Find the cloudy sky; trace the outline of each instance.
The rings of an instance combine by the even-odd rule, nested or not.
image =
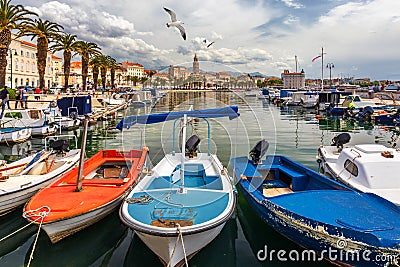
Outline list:
[[[311,63],[311,59],[320,54],[322,46],[324,50],[324,78],[329,77],[329,71],[326,67],[326,63],[333,63],[332,77],[347,77],[400,80],[400,0],[394,0],[212,0],[164,0],[133,1],[129,0],[60,0],[54,1],[32,0],[13,0],[14,4],[21,4],[39,14],[41,18],[51,20],[64,26],[65,31],[77,35],[80,40],[96,42],[102,48],[102,52],[115,58],[119,61],[129,61],[141,63],[149,69],[172,64],[190,67],[196,52],[198,56],[201,69],[217,71],[226,70],[248,73],[257,71],[267,75],[279,76],[284,69],[295,71],[295,55],[298,59],[298,70],[304,69],[307,78],[321,78],[321,58]],[[183,40],[178,32],[165,26],[170,16],[163,10],[164,6],[175,11],[179,20],[183,20],[187,35],[187,41]],[[208,48],[203,40],[216,42]]]

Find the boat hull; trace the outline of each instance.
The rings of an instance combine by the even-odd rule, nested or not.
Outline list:
[[[122,196],[103,206],[95,209],[89,212],[81,214],[80,215],[49,223],[42,224],[42,227],[49,237],[52,243],[56,243],[65,238],[90,226],[99,221],[118,208],[125,196],[125,195]]]
[[[46,125],[37,127],[33,127],[31,128],[32,132],[32,136],[48,136],[56,134],[58,127],[57,125],[53,124],[51,125]]]
[[[46,186],[52,182],[57,178],[63,173],[73,168],[79,157],[75,157],[75,159],[65,164],[61,167],[55,171],[44,175],[25,175],[26,182],[19,184],[20,189],[16,190],[8,191],[0,189],[0,191],[4,191],[0,196],[0,216],[1,216],[13,210],[27,202],[32,196],[42,188]],[[8,178],[13,180],[13,177]]]
[[[183,234],[184,250],[180,239],[177,241],[178,236],[173,237],[169,237],[146,234],[141,232],[135,231],[139,237],[160,259],[165,265],[176,266],[181,266],[185,264],[185,255],[187,260],[188,260],[204,247],[210,243],[222,230],[225,224],[225,223],[205,231],[194,234]],[[172,256],[170,260],[171,254]]]
[[[43,218],[42,227],[48,235],[52,243],[56,243],[62,239],[75,233],[100,220],[118,208],[125,197],[132,189],[136,180],[141,174],[142,169],[146,162],[148,149],[146,147],[141,150],[122,151],[110,150],[104,150],[100,151],[84,162],[83,171],[83,175],[81,190],[76,190],[77,187],[78,167],[66,172],[52,183],[45,187],[34,196],[24,207],[24,217],[28,220],[37,224],[41,222],[37,211],[46,211],[47,215]]]
[[[344,238],[346,230],[333,226],[312,220],[289,212],[268,200],[260,201],[253,197],[239,182],[239,187],[245,198],[253,209],[264,221],[278,232],[287,238],[310,251],[316,252],[305,255],[311,258],[305,258],[306,261],[321,261],[323,256],[329,261],[338,264],[348,266],[386,266],[386,262],[381,262],[372,260],[388,254],[392,257],[397,254],[398,256],[398,250],[374,247],[364,243],[355,241],[349,238]],[[365,256],[365,251],[367,251],[368,256]],[[332,252],[328,258],[328,252]],[[301,251],[299,254],[303,255]]]
[[[2,132],[1,134],[0,143],[20,143],[24,142],[30,138],[32,134],[32,133],[31,129],[30,129],[24,128],[26,129],[19,129],[14,131],[6,132]]]

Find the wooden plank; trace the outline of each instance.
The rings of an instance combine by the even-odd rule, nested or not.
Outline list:
[[[271,197],[285,194],[292,193],[294,192],[289,188],[263,188],[263,195],[266,197]]]

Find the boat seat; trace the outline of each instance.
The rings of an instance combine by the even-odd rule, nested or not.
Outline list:
[[[293,193],[293,192],[290,188],[286,187],[284,188],[263,188],[263,195],[266,197],[272,197],[285,194]]]

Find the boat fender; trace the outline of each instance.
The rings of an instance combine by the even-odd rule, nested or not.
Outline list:
[[[383,151],[382,153],[381,151],[381,155],[386,158],[392,158],[395,156],[389,151]]]

